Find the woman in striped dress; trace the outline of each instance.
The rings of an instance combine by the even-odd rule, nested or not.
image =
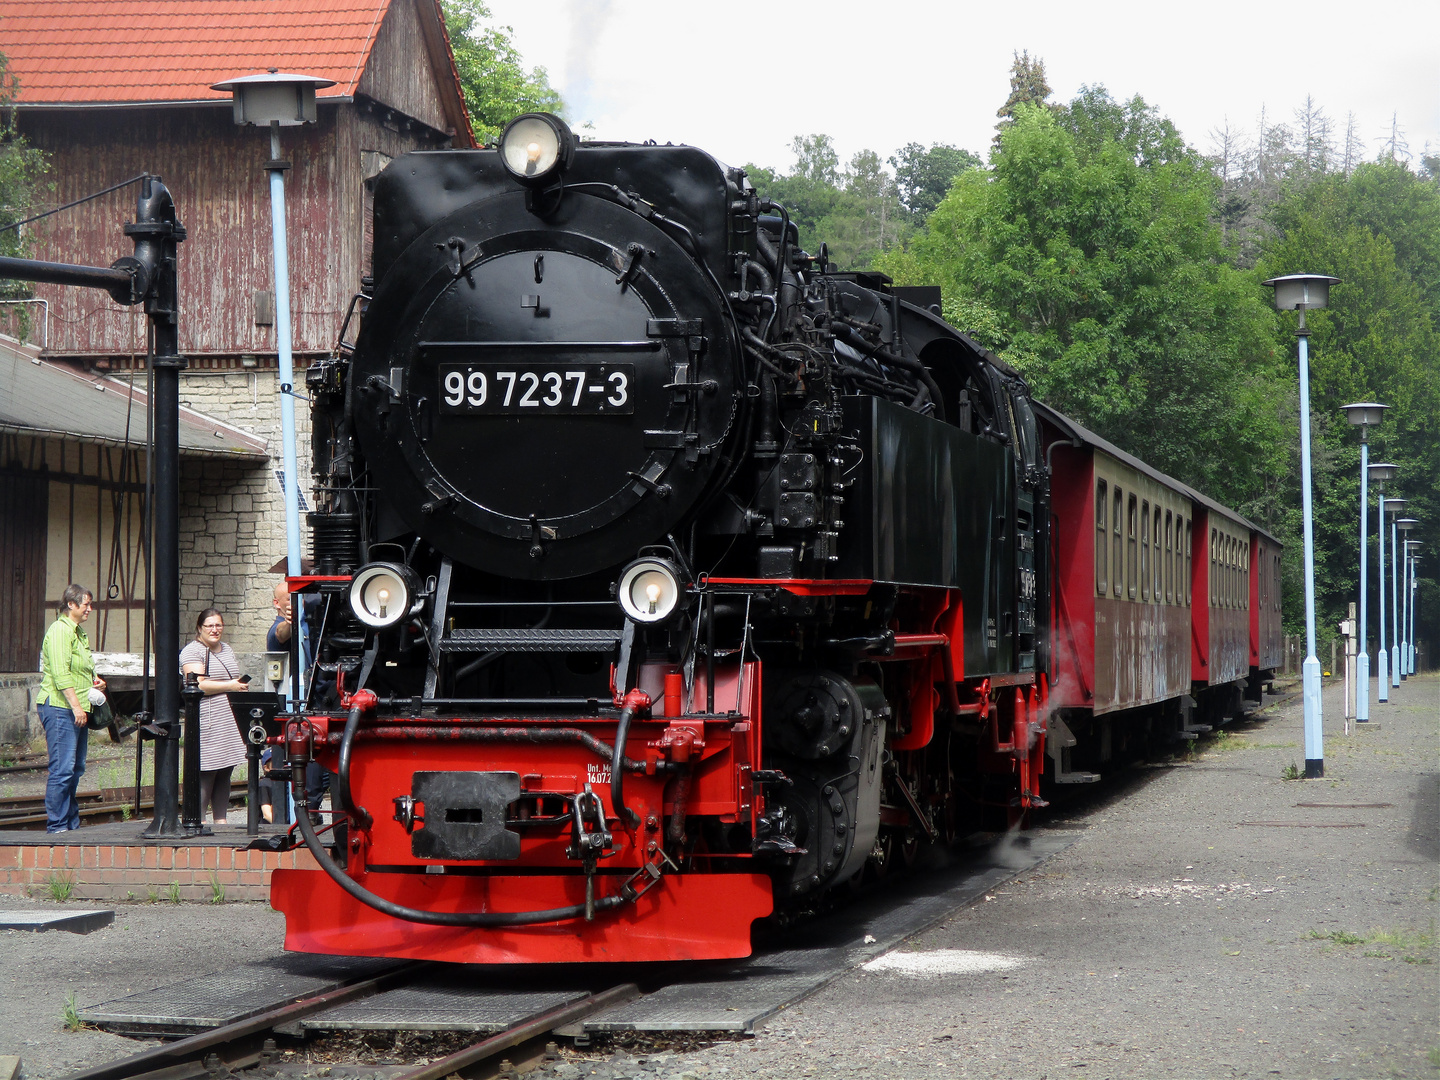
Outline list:
[[[205,696],[200,703],[200,807],[203,814],[208,803],[212,806],[214,824],[226,825],[233,768],[245,762],[246,754],[226,693],[247,690],[246,683],[240,681],[238,662],[232,648],[221,640],[224,628],[223,616],[215,608],[206,608],[196,620],[196,639],[184,647],[179,657],[182,675],[193,672],[199,676],[198,685]]]

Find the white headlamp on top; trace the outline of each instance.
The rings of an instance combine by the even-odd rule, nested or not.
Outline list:
[[[374,563],[361,568],[355,575],[350,586],[350,603],[355,616],[368,627],[381,628],[393,626],[407,616],[419,603],[419,582],[413,571],[401,564]]]
[[[570,128],[558,117],[548,113],[527,113],[516,118],[507,125],[499,140],[499,152],[506,169],[521,183],[527,186],[540,186],[553,182],[568,166],[575,153],[576,139]]]
[[[661,558],[646,557],[637,560],[625,568],[618,584],[617,599],[626,616],[636,623],[650,625],[664,623],[676,614],[684,594],[681,572],[673,563]]]

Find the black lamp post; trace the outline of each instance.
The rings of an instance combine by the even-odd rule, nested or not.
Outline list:
[[[155,725],[165,733],[157,737],[155,781],[155,816],[144,837],[185,836],[178,820],[179,782],[180,688],[171,666],[179,652],[179,371],[187,365],[178,348],[177,246],[187,235],[178,219],[171,194],[157,176],[142,179],[135,221],[123,229],[134,240],[134,255],[120,257],[109,268],[0,257],[0,278],[36,281],[102,289],[123,306],[143,303],[154,338],[153,366],[155,393],[152,403],[155,444],[154,626],[156,655],[162,658],[156,673]]]

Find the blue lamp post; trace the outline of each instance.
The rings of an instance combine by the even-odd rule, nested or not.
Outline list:
[[[1409,622],[1410,580],[1410,546],[1409,533],[1420,522],[1416,518],[1401,518],[1395,522],[1397,529],[1406,536],[1403,545],[1397,548],[1397,552],[1403,553],[1402,564],[1400,570],[1400,592],[1399,611],[1400,615],[1399,646],[1400,662],[1398,666],[1400,680],[1406,680],[1410,671],[1411,639]]]
[[[1387,703],[1389,694],[1389,655],[1386,648],[1385,623],[1385,550],[1384,509],[1386,501],[1383,493],[1385,482],[1394,479],[1397,473],[1397,466],[1388,462],[1369,465],[1369,479],[1375,484],[1379,498],[1379,543],[1377,587],[1379,606],[1379,648],[1377,656],[1377,701]]]
[[[275,303],[278,377],[280,383],[287,555],[287,577],[299,577],[302,570],[298,497],[300,482],[296,461],[293,366],[284,184],[284,173],[292,164],[281,158],[280,128],[315,122],[317,118],[316,89],[335,85],[333,80],[280,72],[273,68],[267,73],[247,76],[214,84],[211,89],[233,93],[235,124],[265,126],[270,130],[270,160],[264,164],[269,176],[272,217],[272,243],[275,279]]]
[[[1321,669],[1316,653],[1314,567],[1308,355],[1308,330],[1305,323],[1305,311],[1325,308],[1328,304],[1329,287],[1341,279],[1326,275],[1294,274],[1268,279],[1263,284],[1274,289],[1275,306],[1280,311],[1298,311],[1298,335],[1302,481],[1302,500],[1304,531],[1304,568],[1307,654],[1302,665],[1302,680],[1306,765],[1306,779],[1324,776],[1321,698]]]
[[[1411,590],[1410,617],[1411,621],[1410,646],[1410,662],[1409,669],[1412,674],[1416,672],[1416,665],[1418,613],[1418,567],[1420,560],[1418,554],[1412,554],[1411,561]],[[1413,551],[1417,551],[1422,544],[1418,541],[1410,541],[1409,545]]]
[[[1356,661],[1356,723],[1367,723],[1369,719],[1369,662],[1367,628],[1368,514],[1368,427],[1379,423],[1387,406],[1379,403],[1368,402],[1347,405],[1342,407],[1350,424],[1361,428],[1360,519],[1359,532],[1359,646]]]
[[[1391,686],[1398,688],[1401,681],[1401,658],[1399,624],[1399,578],[1402,553],[1399,545],[1397,520],[1408,504],[1408,500],[1401,498],[1384,499],[1382,505],[1381,526],[1383,531],[1385,514],[1390,515],[1391,531],[1391,570],[1390,577],[1391,591],[1392,649],[1390,669]]]

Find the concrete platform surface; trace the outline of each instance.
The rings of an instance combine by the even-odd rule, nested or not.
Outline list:
[[[855,970],[773,1017],[750,1039],[718,1042],[700,1051],[659,1053],[638,1046],[576,1055],[530,1075],[535,1080],[650,1080],[655,1077],[888,1080],[1089,1078],[1436,1079],[1440,1049],[1440,675],[1411,677],[1370,713],[1383,729],[1344,733],[1338,687],[1326,688],[1324,702],[1325,778],[1312,781],[1281,779],[1288,765],[1304,765],[1302,713],[1298,699],[1201,746],[1198,756],[1170,767],[1136,769],[1120,787],[1065,815],[1080,828],[1076,844],[886,956],[886,964]]]

